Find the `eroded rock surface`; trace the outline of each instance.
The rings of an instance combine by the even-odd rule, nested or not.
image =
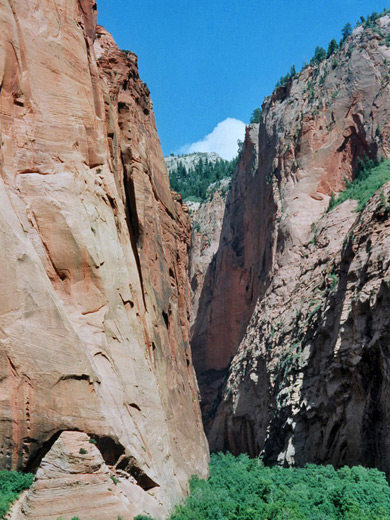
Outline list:
[[[307,462],[374,465],[390,473],[388,421],[389,344],[388,331],[389,316],[388,229],[389,185],[371,200],[362,214],[355,213],[356,202],[348,201],[326,214],[330,194],[339,192],[356,171],[359,157],[388,157],[388,143],[390,98],[388,65],[390,50],[383,42],[390,33],[390,18],[386,16],[377,21],[377,30],[357,28],[339,51],[316,67],[311,65],[286,85],[278,89],[263,103],[263,117],[258,129],[248,129],[240,164],[233,179],[224,219],[219,250],[209,266],[194,328],[193,354],[200,381],[205,421],[211,448],[262,454],[267,462],[303,464]]]
[[[172,197],[153,115],[149,91],[138,75],[136,55],[120,51],[104,28],[96,28],[96,3],[92,0],[59,0],[54,4],[46,0],[0,2],[1,25],[0,42],[0,242],[1,268],[0,339],[0,467],[7,469],[35,468],[60,431],[77,430],[93,435],[106,463],[114,466],[120,458],[120,469],[136,477],[141,495],[152,487],[160,490],[156,505],[160,517],[185,493],[190,474],[207,474],[207,447],[202,427],[189,345],[189,287],[188,276],[189,216],[179,197]]]
[[[84,432],[63,432],[43,459],[35,477],[34,483],[20,502],[14,506],[13,518],[23,520],[40,520],[44,518],[48,520],[57,520],[61,511],[61,518],[80,517],[87,520],[111,520],[119,516],[125,520],[130,520],[135,516],[146,511],[152,516],[159,513],[156,501],[161,493],[159,488],[143,493],[137,483],[135,478],[122,471],[115,468],[109,468],[104,462],[102,455],[99,450]]]

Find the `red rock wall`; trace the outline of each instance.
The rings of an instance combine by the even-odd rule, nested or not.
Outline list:
[[[186,490],[188,477],[194,473],[206,475],[208,458],[197,399],[197,389],[188,342],[189,290],[187,271],[190,218],[179,200],[171,195],[147,87],[139,79],[135,54],[120,52],[110,36],[100,27],[95,43],[96,4],[92,1],[63,0],[55,2],[14,0],[1,2],[0,99],[1,148],[0,153],[0,222],[1,288],[0,321],[1,391],[0,464],[4,469],[34,467],[61,430],[81,430],[95,437],[107,463],[113,465],[122,454],[121,467],[137,477],[144,494],[149,486],[162,515]]]

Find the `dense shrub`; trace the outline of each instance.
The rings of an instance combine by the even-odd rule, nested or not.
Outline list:
[[[265,467],[259,459],[251,459],[245,455],[235,456],[220,453],[212,455],[211,459],[209,480],[205,481],[193,478],[190,485],[191,493],[183,506],[179,506],[169,520],[339,520],[390,520],[390,490],[384,474],[375,469],[368,469],[358,466],[350,468],[346,467],[336,470],[331,466],[318,466],[310,464],[303,468]],[[141,517],[145,520],[150,517]]]
[[[34,475],[26,473],[25,474],[14,471],[0,471],[0,517],[2,519],[9,509],[11,505],[22,491],[23,491],[31,486]]]
[[[332,196],[329,203],[328,212],[336,206],[349,199],[353,199],[358,201],[357,211],[361,211],[375,192],[383,186],[386,182],[390,180],[390,160],[386,160],[379,164],[374,160],[365,159],[359,161],[359,166],[354,180],[351,182],[346,181],[346,189],[336,197]]]
[[[311,464],[303,468],[265,467],[260,460],[241,455],[237,458],[229,454],[215,454],[211,459],[209,480],[205,481],[193,478],[191,482],[191,494],[184,505],[178,508],[169,519],[174,520],[305,520],[359,519],[372,520],[390,520],[390,489],[386,481],[384,474],[375,469],[367,469],[359,466],[351,468],[346,467],[336,470],[331,466],[316,466]]]

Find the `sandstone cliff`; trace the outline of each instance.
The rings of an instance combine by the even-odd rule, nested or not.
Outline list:
[[[389,185],[373,198],[361,214],[355,213],[356,203],[350,200],[326,214],[330,194],[339,192],[354,175],[359,157],[388,157],[390,94],[388,64],[390,60],[390,18],[386,16],[378,20],[374,29],[358,27],[336,53],[316,66],[310,66],[264,101],[261,125],[248,128],[240,163],[233,179],[225,213],[219,247],[206,275],[193,332],[193,356],[201,387],[204,417],[211,448],[262,454],[267,462],[302,464],[306,462],[374,465],[390,473],[389,445],[389,340],[388,335],[389,297]]]
[[[131,475],[128,512],[112,510],[98,518],[131,518],[136,513],[151,510],[160,517],[185,493],[190,474],[207,474],[207,446],[203,434],[189,344],[189,286],[188,277],[189,215],[178,197],[172,197],[156,128],[148,89],[138,76],[136,55],[119,50],[108,33],[96,25],[96,3],[92,0],[59,0],[54,4],[46,0],[5,0],[0,2],[1,25],[0,42],[0,238],[1,244],[0,363],[0,467],[6,469],[35,469],[63,430],[85,432],[94,438],[106,464]],[[57,518],[61,513],[54,502],[47,505],[46,518]],[[27,518],[41,518],[40,513],[30,509]],[[78,497],[87,512],[89,503]],[[131,496],[144,497],[135,503]]]

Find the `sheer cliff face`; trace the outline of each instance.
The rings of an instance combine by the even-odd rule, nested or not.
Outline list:
[[[372,199],[361,215],[355,213],[356,203],[350,200],[326,214],[330,193],[340,191],[356,169],[358,158],[388,156],[390,96],[388,67],[390,51],[383,38],[390,33],[390,17],[378,21],[378,30],[357,28],[339,51],[316,67],[308,67],[285,87],[278,88],[264,103],[262,124],[248,130],[240,164],[233,180],[224,219],[219,250],[210,265],[200,300],[193,341],[195,367],[199,374],[206,426],[212,449],[229,449],[235,452],[246,451],[254,455],[262,453],[266,461],[302,464],[306,462],[375,465],[390,473],[388,425],[389,340],[387,328],[389,312],[388,231],[388,213],[389,187]]]
[[[13,0],[0,2],[0,135],[0,238],[1,242],[0,367],[0,464],[2,468],[34,468],[62,430],[77,430],[93,435],[107,465],[116,465],[131,474],[144,499],[131,507],[134,514],[148,509],[159,517],[184,493],[190,474],[206,475],[207,449],[201,423],[188,339],[189,317],[189,283],[187,277],[189,218],[180,201],[171,196],[147,87],[138,77],[136,55],[119,51],[109,34],[99,27],[95,41],[96,4],[92,0],[80,1]]]
[[[187,202],[191,216],[192,226],[189,260],[189,272],[191,287],[191,303],[190,324],[193,328],[198,313],[199,301],[208,267],[218,249],[219,244],[226,201],[226,195],[229,189],[230,183],[230,179],[226,178],[221,181],[221,184],[211,196],[211,198],[201,203],[197,202]]]

